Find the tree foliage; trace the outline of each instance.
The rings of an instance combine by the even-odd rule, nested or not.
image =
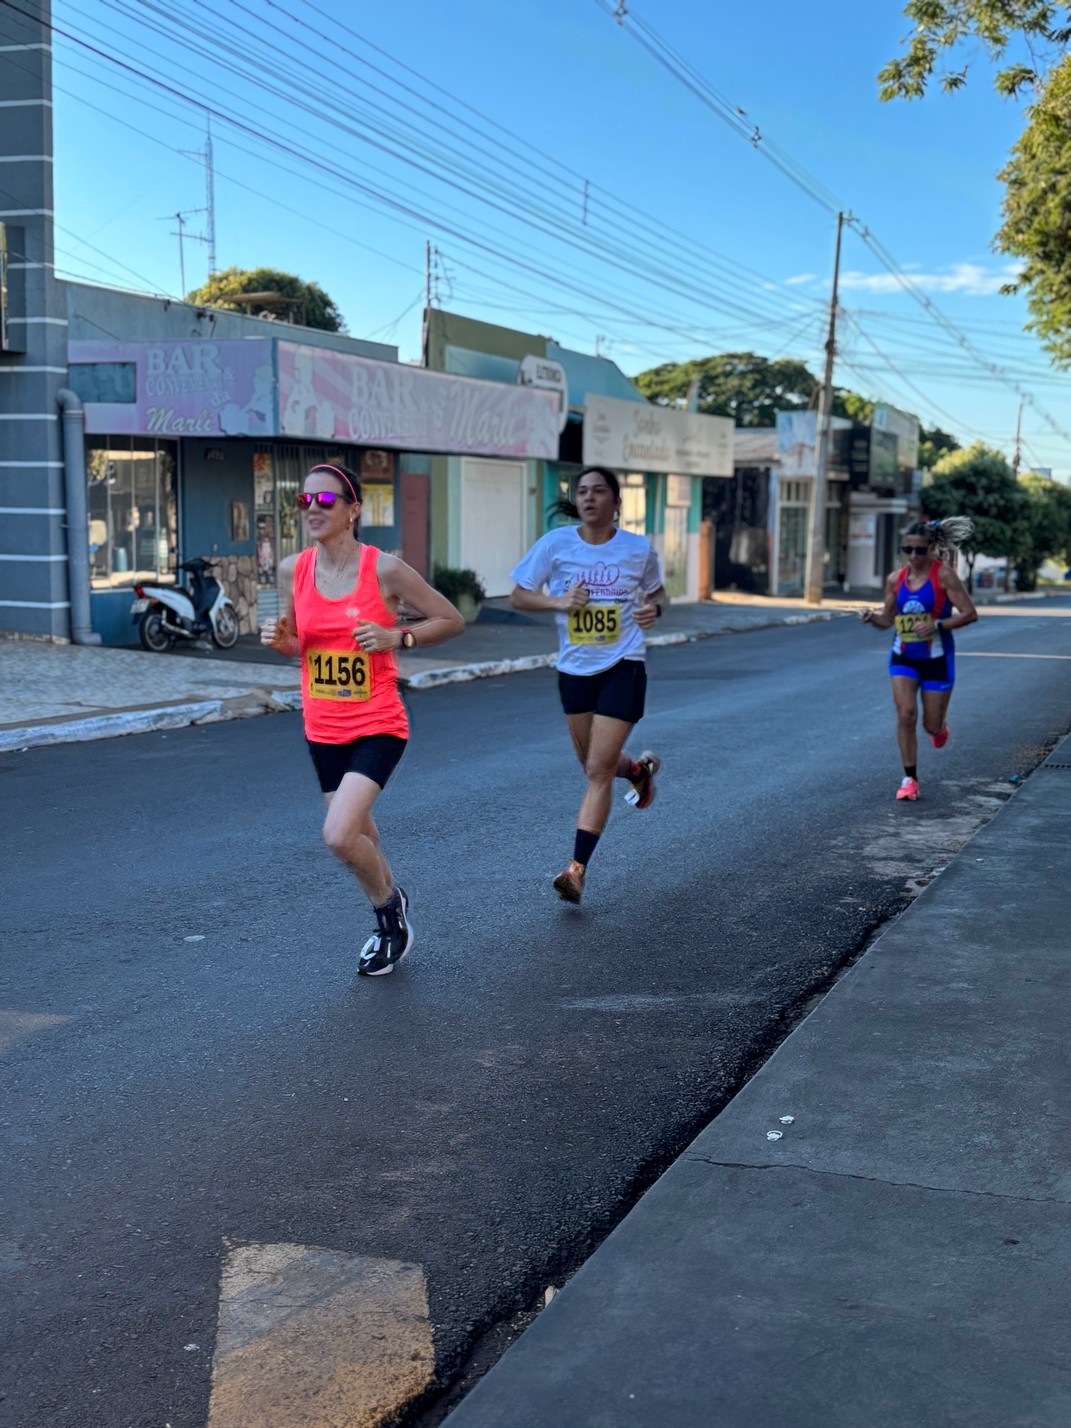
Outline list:
[[[1065,563],[1071,544],[1071,491],[1066,485],[1036,473],[1026,473],[1019,478],[1020,487],[1027,499],[1026,517],[1015,556],[1017,587],[1024,592],[1035,589],[1040,568],[1050,557],[1058,557]]]
[[[732,352],[679,363],[668,363],[642,373],[633,380],[648,399],[661,405],[682,406],[687,399],[693,382],[698,382],[698,411],[706,414],[728,416],[741,427],[766,427],[775,425],[777,411],[805,410],[817,402],[818,383],[804,364],[792,359],[769,360],[750,352]]]
[[[1071,57],[1056,67],[1029,114],[1027,126],[1013,148],[1010,160],[999,176],[1004,183],[1003,223],[996,240],[1000,249],[1023,260],[1023,267],[1012,289],[1025,289],[1032,327],[1057,363],[1071,364],[1071,105]]]
[[[1004,66],[997,70],[994,81],[997,92],[1009,97],[1043,83],[1046,72],[1071,42],[1071,8],[1046,0],[911,0],[904,6],[906,18],[915,25],[905,53],[888,63],[878,75],[880,98],[922,98],[942,58],[967,41],[980,42],[993,62]],[[942,73],[940,84],[949,93],[966,83],[967,65]],[[1021,44],[1022,52],[1011,53]]]
[[[1005,185],[1004,220],[995,242],[999,249],[1024,261],[1018,280],[1006,286],[1005,292],[1025,291],[1033,328],[1056,361],[1071,364],[1071,243],[1071,65],[1071,6],[1046,0],[909,0],[904,13],[915,26],[904,53],[884,67],[878,76],[881,99],[921,98],[943,57],[969,41],[980,42],[997,68],[994,81],[997,91],[1008,98],[1032,92],[1036,100],[1029,110],[1027,127],[1013,149],[1011,159],[999,176]],[[966,83],[967,65],[940,74],[940,84],[948,92]]]
[[[255,316],[271,316],[321,330],[340,332],[345,331],[345,324],[339,309],[324,289],[314,282],[307,282],[292,274],[266,267],[247,270],[231,267],[216,274],[203,286],[187,295],[187,301],[194,304],[248,312]],[[267,303],[261,307],[239,304],[231,300],[238,294],[271,293],[295,300],[293,305],[282,309]]]
[[[920,428],[919,443],[919,468],[923,470],[931,470],[941,458],[949,453],[960,450],[960,444],[955,437],[937,427],[930,429]]]
[[[792,359],[768,359],[751,352],[732,352],[679,363],[667,363],[639,374],[634,381],[643,394],[658,405],[684,407],[694,383],[698,383],[698,412],[729,417],[740,427],[774,427],[778,411],[806,410],[817,407],[820,383],[803,362]],[[870,424],[875,403],[847,389],[834,388],[833,414]]]
[[[977,554],[1013,559],[1023,545],[1028,514],[1028,497],[1016,480],[1006,457],[1000,452],[979,442],[966,449],[954,451],[942,457],[934,466],[932,482],[922,488],[921,500],[924,513],[929,518],[943,518],[954,515],[968,516],[974,523],[975,531],[972,540],[964,548],[971,571]]]

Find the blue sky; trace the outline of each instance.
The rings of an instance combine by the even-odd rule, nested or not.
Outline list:
[[[218,265],[275,265],[319,282],[335,297],[353,334],[397,342],[404,359],[418,355],[426,239],[436,246],[436,285],[442,306],[609,355],[631,374],[656,363],[734,349],[802,358],[818,369],[833,252],[834,218],[660,66],[610,13],[616,0],[378,0],[169,0],[55,0],[55,26],[160,81],[154,84],[57,34],[55,64],[57,263],[62,273],[177,295],[179,246],[164,215],[204,205],[203,167],[184,152],[203,146],[205,105],[214,109]],[[979,436],[1010,451],[1022,386],[1026,464],[1071,468],[1071,401],[1036,341],[1022,332],[1026,306],[997,292],[1013,270],[990,246],[1001,212],[997,174],[1022,124],[1022,111],[992,94],[984,55],[968,53],[971,83],[953,98],[934,92],[923,104],[879,104],[874,77],[907,28],[897,0],[768,1],[760,7],[704,0],[628,0],[632,26],[665,39],[727,101],[864,223],[978,352],[1008,375],[997,381],[951,336],[934,324],[850,228],[844,241],[840,383],[910,408],[968,441]],[[186,244],[187,287],[205,278],[204,245]]]

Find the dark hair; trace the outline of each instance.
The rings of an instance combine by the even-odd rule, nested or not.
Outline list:
[[[359,476],[348,467],[329,463],[321,463],[310,467],[307,476],[319,471],[329,472],[340,481],[341,486],[340,495],[347,504],[363,504],[362,488]],[[353,526],[354,539],[360,541],[360,516],[358,515]]]
[[[934,547],[939,560],[943,562],[953,562],[961,545],[970,539],[974,532],[973,522],[967,517],[952,516],[941,519],[913,522],[903,530],[902,536],[924,536],[929,546]]]
[[[615,503],[620,501],[620,481],[616,474],[608,468],[601,466],[589,466],[582,469],[577,478],[577,486],[586,475],[593,474],[600,476],[613,494]],[[550,513],[574,520],[580,520],[580,514],[575,502],[567,498],[560,498],[550,506]]]

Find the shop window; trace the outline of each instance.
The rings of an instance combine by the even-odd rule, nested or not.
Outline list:
[[[177,553],[177,499],[175,474],[176,444],[137,437],[97,438],[86,448],[91,585],[98,590],[127,587],[141,580],[174,582]]]

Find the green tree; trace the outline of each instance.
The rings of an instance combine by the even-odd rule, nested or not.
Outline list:
[[[1009,291],[1025,290],[1032,328],[1055,360],[1062,365],[1071,364],[1071,244],[1067,241],[1071,226],[1071,59],[1065,59],[1052,73],[1037,102],[1029,108],[1027,127],[1014,146],[1008,163],[999,175],[1004,184],[1003,223],[995,239],[999,249],[1024,261],[1016,282],[1007,286]]]
[[[342,332],[346,330],[342,315],[333,300],[317,283],[305,281],[295,275],[265,267],[248,270],[231,267],[216,274],[202,287],[188,294],[186,300],[193,304],[248,312],[256,316],[268,315],[294,321],[301,325],[327,331]],[[275,294],[294,301],[283,309],[266,301],[262,306],[235,303],[233,299],[237,294]]]
[[[698,383],[698,410],[704,414],[728,416],[740,427],[774,427],[778,411],[816,409],[820,384],[804,363],[791,359],[770,360],[751,352],[719,354],[680,363],[667,363],[639,374],[634,380],[639,389],[655,404],[684,407],[694,383]],[[832,414],[851,418],[867,425],[872,421],[874,402],[847,389],[834,388]]]
[[[775,425],[777,411],[805,410],[817,402],[818,382],[803,363],[789,359],[770,360],[749,352],[721,354],[679,363],[667,363],[639,374],[633,381],[648,399],[660,405],[684,406],[693,382],[698,382],[698,409],[701,413],[731,417],[739,427],[767,427]]]
[[[944,455],[961,449],[960,444],[954,437],[937,427],[930,429],[920,429],[919,444],[919,469],[930,470]]]
[[[1019,479],[1019,485],[1027,500],[1026,518],[1016,553],[1016,585],[1021,592],[1035,590],[1039,569],[1050,557],[1059,557],[1063,562],[1071,545],[1071,492],[1066,485],[1036,473],[1024,473]]]
[[[1044,0],[911,0],[904,6],[905,17],[915,25],[905,54],[886,65],[878,75],[880,98],[922,98],[941,58],[965,43],[980,41],[993,63],[1009,60],[996,73],[994,82],[998,92],[1009,97],[1044,83],[1045,75],[1071,42],[1071,8]],[[966,83],[967,66],[941,74],[940,84],[947,93]]]
[[[999,250],[1023,261],[1017,280],[1006,285],[1005,292],[1025,291],[1031,318],[1030,325],[1058,363],[1071,364],[1071,246],[1066,239],[1071,225],[1071,55],[1071,7],[1046,0],[909,0],[904,13],[915,26],[904,53],[880,70],[879,92],[882,99],[923,97],[943,58],[967,43],[980,43],[997,68],[994,81],[997,91],[1008,98],[1032,92],[1035,100],[1027,112],[1027,125],[1000,177],[1005,187],[1003,222],[995,241]],[[947,69],[938,77],[946,93],[966,83],[967,65],[956,69]]]
[[[974,536],[964,549],[972,576],[975,558],[980,553],[1013,561],[1025,543],[1029,506],[1028,495],[1017,482],[1005,455],[978,441],[969,448],[945,454],[933,467],[933,481],[921,490],[923,512],[930,519],[957,515],[968,516],[975,524]]]

